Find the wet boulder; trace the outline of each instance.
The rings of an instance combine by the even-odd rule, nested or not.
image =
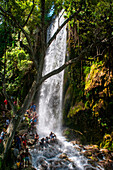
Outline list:
[[[67,159],[67,157],[68,159],[67,154],[63,153],[58,157],[61,159]]]
[[[82,149],[79,145],[76,145],[74,146],[75,150],[80,151],[78,152],[82,151]]]

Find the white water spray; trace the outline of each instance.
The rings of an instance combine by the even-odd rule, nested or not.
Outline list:
[[[38,110],[39,114],[39,120],[37,128],[39,135],[47,135],[52,131],[56,132],[60,132],[61,128],[62,120],[62,102],[63,74],[64,73],[62,70],[62,72],[47,79],[42,85],[40,93],[39,102],[39,106]],[[66,51],[66,26],[64,26],[55,39],[51,44],[46,53],[45,61],[44,65],[43,74],[44,75],[58,68],[62,65],[64,64]],[[60,25],[63,23],[64,19],[64,18],[62,15],[60,18],[58,17],[53,21],[48,29],[47,34],[47,42],[51,38]]]

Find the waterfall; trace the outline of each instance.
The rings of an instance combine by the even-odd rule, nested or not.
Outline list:
[[[62,72],[49,78],[42,84],[40,92],[39,101],[38,111],[39,115],[39,119],[37,127],[38,133],[41,135],[47,134],[47,135],[52,131],[56,132],[60,132],[61,128],[62,120],[62,99],[63,77],[64,71],[62,71]],[[58,68],[62,65],[64,64],[66,51],[66,26],[64,26],[60,32],[58,34],[55,39],[51,44],[46,53],[45,61],[44,65],[43,74],[44,75]],[[54,21],[52,22],[47,31],[47,42],[51,38],[60,25],[63,23],[64,19],[64,17],[60,15],[59,16],[61,17],[56,17]]]
[[[73,146],[72,143],[66,141],[66,139],[61,135],[60,130],[61,132],[62,118],[62,106],[63,76],[64,72],[62,70],[62,72],[49,78],[42,84],[40,92],[38,110],[39,118],[38,122],[37,129],[39,136],[39,140],[40,142],[42,137],[45,141],[45,137],[49,135],[52,130],[56,135],[56,139],[51,141],[47,143],[46,140],[43,145],[42,147],[39,142],[32,148],[31,148],[30,152],[32,156],[32,163],[33,167],[37,170],[47,169],[48,170],[89,170],[105,170],[99,166],[95,165],[94,167],[88,163],[88,161],[79,151],[79,150],[84,151],[83,148],[77,145]],[[44,65],[43,74],[44,75],[50,72],[55,69],[59,68],[63,64],[65,60],[66,46],[66,25],[59,33],[56,37],[56,38],[52,43],[46,53],[45,61]],[[47,40],[48,42],[52,35],[54,34],[58,27],[64,20],[63,15],[61,18],[57,17],[52,23],[48,29]]]

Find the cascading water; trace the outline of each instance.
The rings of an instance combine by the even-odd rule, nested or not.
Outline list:
[[[52,130],[56,135],[57,133],[57,141],[49,144],[45,144],[43,148],[38,144],[35,147],[35,148],[30,151],[32,155],[32,165],[38,170],[98,170],[102,170],[102,168],[98,166],[92,167],[92,166],[88,164],[88,160],[75,148],[74,148],[72,144],[66,141],[65,139],[61,134],[62,112],[62,107],[63,75],[63,70],[62,72],[58,74],[53,76],[45,81],[42,85],[40,93],[38,108],[39,119],[38,122],[37,129],[40,139],[43,137],[48,136]],[[47,51],[46,55],[44,68],[43,72],[43,76],[44,75],[59,67],[63,64],[65,60],[66,48],[66,25],[59,33],[56,37],[56,38],[52,43]],[[47,41],[49,40],[57,29],[59,25],[61,25],[64,20],[63,16],[61,16],[59,20],[59,17],[55,18],[55,19],[48,29]]]
[[[62,72],[58,74],[51,77],[45,81],[42,85],[40,93],[39,104],[38,112],[39,114],[39,120],[37,128],[39,134],[41,134],[41,135],[45,133],[46,135],[50,133],[50,131],[59,132],[60,132],[61,128],[62,114],[62,97],[63,77],[63,70]],[[44,67],[43,74],[44,75],[58,68],[63,64],[64,64],[65,59],[66,47],[66,26],[64,26],[64,27],[60,32],[56,38],[52,43],[47,51],[45,59],[45,63]],[[62,16],[60,19],[57,17],[48,29],[47,36],[47,42],[52,37],[54,33],[57,29],[59,25],[63,22],[64,18]]]

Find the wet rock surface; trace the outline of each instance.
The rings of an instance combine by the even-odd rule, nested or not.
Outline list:
[[[81,154],[82,154],[88,159],[88,163],[92,164],[90,165],[97,167],[95,166],[99,165],[105,169],[106,170],[112,170],[113,168],[113,152],[111,152],[107,149],[99,149],[97,145],[87,145],[85,146],[81,145],[79,150],[81,150]],[[73,146],[78,149],[78,146],[77,145]],[[83,151],[82,149],[83,147]]]
[[[32,163],[35,168],[38,169],[43,170],[41,169],[53,170],[57,170],[55,169],[62,170],[100,170],[104,170],[104,165],[101,161],[99,157],[101,157],[100,155],[101,153],[97,147],[91,146],[86,146],[75,144],[77,142],[71,141],[73,142],[61,141],[58,138],[57,142],[51,143],[49,143],[46,147],[46,145],[42,148],[39,147],[39,145],[35,146],[35,148],[33,149],[31,149],[32,159]],[[95,155],[92,154],[96,153],[95,154]]]
[[[26,137],[27,137],[27,146],[29,149],[32,156],[32,161],[31,165],[28,166],[30,167],[25,167],[22,169],[34,170],[38,170],[36,169],[42,170],[46,170],[44,169],[51,170],[77,170],[112,170],[113,168],[113,152],[109,152],[109,150],[105,149],[99,149],[97,145],[86,145],[78,144],[77,140],[72,140],[74,141],[67,142],[66,139],[64,140],[63,141],[58,138],[53,141],[49,142],[51,143],[46,144],[42,147],[37,143],[34,144],[34,141],[33,136],[28,133]],[[26,133],[26,128],[25,131],[20,131],[21,134]],[[34,133],[36,131],[35,127],[34,129]]]
[[[30,167],[25,167],[21,169],[36,170],[58,170],[56,169],[61,170],[112,170],[113,168],[113,152],[109,152],[109,150],[105,149],[99,149],[97,145],[84,145],[80,144],[80,141],[74,140],[67,142],[65,138],[62,141],[59,137],[47,144],[45,144],[42,146],[39,145],[39,143],[34,143],[33,135],[32,135],[29,133],[28,132],[26,137],[27,139],[27,146],[29,149],[32,156],[32,160],[31,165],[28,166]],[[26,129],[18,132],[21,134],[26,133]],[[34,133],[36,132],[36,128],[34,128]],[[17,168],[12,167],[15,169]]]

